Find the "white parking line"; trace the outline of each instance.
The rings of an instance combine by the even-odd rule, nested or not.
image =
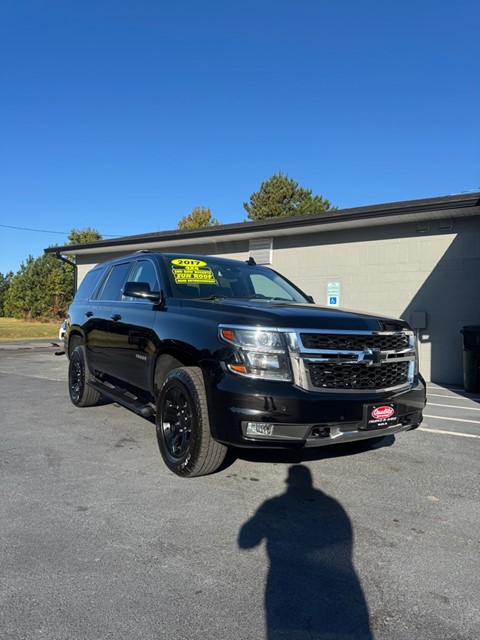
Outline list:
[[[423,414],[425,418],[430,418],[442,420],[448,420],[451,422],[464,422],[469,423],[480,424],[480,421],[474,420],[455,418],[440,416],[438,416]]]
[[[419,431],[423,431],[431,433],[437,433],[443,435],[449,435],[465,437],[475,439],[480,439],[480,435],[469,434],[442,430],[426,428],[427,427],[419,427],[418,429]]]
[[[448,395],[446,394],[440,394],[432,393],[428,391],[427,394],[428,397],[439,397],[448,398],[452,400],[480,400],[479,396],[472,396],[453,394]]]
[[[464,409],[470,411],[480,411],[480,408],[474,407],[465,406],[461,407],[461,406],[445,404],[433,403],[429,402],[427,406],[432,406],[445,407],[459,409]]]
[[[35,375],[16,372],[0,370],[0,373],[3,374],[9,375],[13,375],[21,377],[43,379],[53,381],[61,382],[65,382],[66,378],[64,377],[56,378],[43,375]]]

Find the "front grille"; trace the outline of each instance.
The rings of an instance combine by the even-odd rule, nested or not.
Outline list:
[[[304,348],[315,350],[346,350],[361,351],[370,348],[380,349],[382,351],[401,351],[410,347],[410,339],[408,334],[402,333],[397,333],[386,335],[363,335],[308,333],[301,333],[300,337],[303,344]]]
[[[337,365],[328,363],[310,363],[308,366],[311,382],[314,388],[332,389],[377,390],[400,386],[409,383],[409,361],[387,362],[377,366],[367,366],[361,363]]]

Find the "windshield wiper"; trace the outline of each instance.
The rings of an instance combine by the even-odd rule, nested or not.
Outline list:
[[[285,298],[279,297],[271,297],[265,296],[261,294],[257,294],[249,297],[248,300],[259,300],[267,302],[275,301],[292,302],[294,301]]]
[[[227,299],[228,297],[224,295],[214,294],[206,297],[201,297],[193,298],[193,299],[210,301],[213,300],[218,300]]]

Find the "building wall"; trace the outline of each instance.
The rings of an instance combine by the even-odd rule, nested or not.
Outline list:
[[[462,342],[460,330],[466,324],[480,324],[480,227],[476,218],[462,218],[454,220],[452,230],[439,231],[438,221],[433,221],[428,232],[419,234],[416,223],[301,236],[274,239],[273,267],[297,283],[320,304],[327,304],[328,282],[340,282],[340,308],[365,311],[403,318],[411,323],[414,311],[426,311],[427,327],[419,332],[421,370],[427,379],[440,383],[461,385],[463,381]]]
[[[469,324],[480,325],[480,227],[478,218],[455,218],[451,229],[447,221],[435,220],[430,222],[428,231],[419,232],[415,222],[398,225],[389,225],[330,232],[273,237],[273,267],[300,286],[307,293],[313,295],[317,303],[326,305],[328,284],[332,282],[340,282],[340,308],[357,310],[403,318],[411,323],[413,312],[425,312],[427,320],[426,328],[419,330],[421,370],[426,379],[439,383],[461,385],[463,380],[461,327]],[[237,241],[199,244],[165,249],[173,252],[209,254],[244,260],[249,256],[249,240]],[[78,256],[79,282],[90,267],[97,262],[122,255],[126,251],[96,256]]]

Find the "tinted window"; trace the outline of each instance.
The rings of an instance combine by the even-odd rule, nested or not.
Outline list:
[[[133,272],[129,279],[131,281],[148,283],[152,291],[158,291],[159,287],[158,282],[156,271],[153,263],[147,260],[137,261]]]
[[[113,266],[107,277],[106,281],[98,298],[102,300],[114,301],[121,300],[123,287],[131,268],[131,262],[117,264]]]
[[[159,292],[159,285],[156,271],[152,262],[148,260],[142,260],[137,262],[132,272],[129,277],[129,281],[136,282],[146,283],[149,285],[152,292]],[[150,301],[145,301],[138,298],[123,296],[123,300],[138,302],[148,302]]]
[[[102,269],[95,269],[87,273],[81,283],[75,295],[75,301],[85,301],[90,299],[99,280],[100,276],[102,272]]]

